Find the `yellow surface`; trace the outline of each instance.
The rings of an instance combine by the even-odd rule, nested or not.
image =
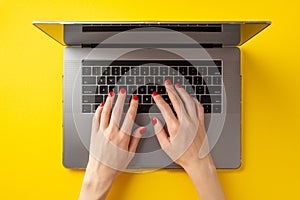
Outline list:
[[[246,200],[251,199],[300,199],[299,183],[300,179],[300,107],[300,95],[299,82],[300,78],[299,53],[300,42],[299,37],[299,4],[295,1],[267,1],[255,0],[251,1],[225,0],[206,1],[194,0],[177,1],[171,0],[134,1],[66,0],[28,0],[24,1],[0,0],[0,54],[1,58],[0,71],[0,131],[1,135],[0,150],[0,199],[77,199],[84,172],[65,169],[61,164],[62,156],[62,80],[63,47],[48,37],[30,23],[34,20],[231,20],[270,20],[274,23],[266,30],[242,48],[242,70],[244,78],[243,109],[243,167],[237,171],[218,171],[219,177],[228,199]],[[113,186],[108,199],[132,200],[139,199],[147,200],[158,199],[197,199],[196,192],[186,174],[182,171],[162,170],[157,172],[144,174],[122,174]]]

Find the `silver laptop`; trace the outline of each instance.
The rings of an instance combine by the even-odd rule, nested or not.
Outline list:
[[[179,168],[161,149],[154,133],[150,118],[154,116],[163,119],[151,96],[153,91],[160,93],[167,103],[171,103],[162,84],[168,79],[175,83],[180,83],[189,93],[203,104],[205,112],[205,122],[212,156],[217,168],[230,169],[240,168],[241,162],[241,83],[242,77],[240,71],[240,46],[271,24],[265,21],[255,22],[53,22],[37,21],[33,24],[65,47],[64,52],[63,97],[63,165],[67,168],[85,168],[88,160],[91,126],[93,114],[98,105],[105,100],[109,91],[119,92],[120,88],[125,88],[128,93],[123,114],[126,113],[131,96],[137,93],[140,102],[135,126],[143,125],[148,128],[140,142],[135,156],[127,168],[133,169],[156,168]]]

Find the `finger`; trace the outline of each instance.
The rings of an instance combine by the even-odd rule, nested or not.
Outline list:
[[[130,106],[127,112],[121,128],[121,132],[125,134],[128,138],[128,142],[129,141],[132,130],[134,123],[137,112],[138,106],[138,96],[136,95],[134,95],[131,100],[130,105]]]
[[[194,103],[193,99],[187,92],[184,88],[183,89],[179,83],[177,83],[176,82],[175,87],[179,95],[182,100],[188,114],[194,116],[196,115]]]
[[[152,123],[154,127],[155,133],[162,149],[164,149],[168,146],[170,145],[170,140],[160,120],[156,118],[153,118],[152,121]]]
[[[108,127],[110,119],[112,107],[113,102],[114,98],[114,96],[115,96],[113,91],[111,91],[108,96],[104,105],[101,116],[100,123],[100,130],[103,131]]]
[[[196,104],[198,107],[198,115],[201,123],[204,124],[204,109],[202,105],[198,100],[194,98],[194,100]]]
[[[170,80],[166,80],[165,83],[165,87],[168,95],[170,99],[174,109],[178,117],[179,114],[180,116],[181,110],[185,107],[182,104],[181,100],[177,93],[177,92],[174,88]]]
[[[168,127],[171,127],[173,123],[173,125],[178,123],[177,119],[174,114],[171,108],[170,107],[157,92],[153,92],[152,95],[153,98],[155,102],[162,114],[162,115],[164,118]]]
[[[135,152],[141,137],[146,130],[146,128],[144,127],[140,127],[136,129],[131,137],[129,145],[129,152],[135,153],[133,152]]]
[[[111,118],[109,126],[115,126],[119,128],[120,126],[120,121],[121,119],[124,106],[124,104],[126,97],[126,90],[123,88],[121,88],[117,98],[117,100],[115,104],[113,109]]]
[[[104,102],[101,102],[101,103],[97,108],[94,115],[92,125],[92,133],[94,133],[98,132],[100,124],[100,120],[102,111],[103,110]]]

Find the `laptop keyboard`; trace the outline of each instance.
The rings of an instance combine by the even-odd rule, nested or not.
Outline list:
[[[126,88],[127,95],[123,112],[127,111],[131,97],[135,94],[139,96],[139,102],[138,113],[160,113],[151,96],[153,91],[157,91],[172,108],[171,102],[166,92],[164,85],[165,80],[169,79],[173,83],[180,83],[186,91],[202,103],[205,113],[222,113],[222,60],[216,60],[211,61],[205,60],[192,61],[193,66],[189,62],[181,60],[179,61],[173,61],[169,60],[165,61],[114,61],[110,63],[108,61],[86,60],[82,60],[82,113],[94,113],[99,104],[107,98],[109,92],[114,91],[116,95],[121,88]]]

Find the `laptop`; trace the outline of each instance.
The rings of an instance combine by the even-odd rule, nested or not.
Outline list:
[[[156,22],[62,22],[34,21],[33,24],[49,36],[64,46],[63,99],[63,165],[67,168],[78,169],[85,168],[88,160],[92,117],[99,104],[106,99],[108,92],[113,91],[117,94],[121,88],[126,88],[127,94],[123,115],[127,111],[131,96],[135,93],[139,98],[138,114],[135,121],[135,126],[145,126],[147,131],[139,143],[135,156],[127,168],[131,169],[180,168],[162,151],[154,133],[151,118],[155,116],[164,121],[151,96],[152,92],[156,91],[172,106],[163,84],[168,79],[174,83],[180,83],[191,95],[203,104],[205,115],[205,123],[212,157],[218,169],[235,169],[241,167],[241,107],[242,103],[241,94],[240,51],[239,47],[271,24],[267,21],[223,22],[176,22],[172,21]]]

